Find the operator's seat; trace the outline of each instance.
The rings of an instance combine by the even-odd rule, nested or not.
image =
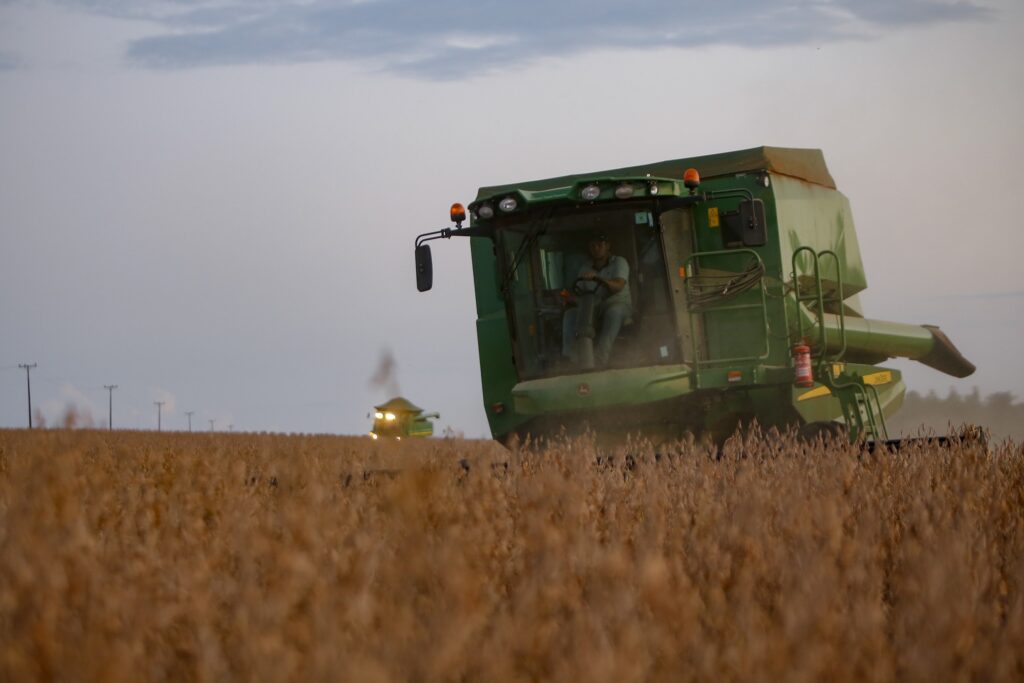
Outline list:
[[[614,345],[609,362],[609,367],[631,367],[638,364],[640,351],[639,347],[640,325],[642,314],[640,307],[639,286],[639,278],[635,264],[628,256],[624,256],[629,264],[629,287],[631,303],[631,315],[623,321]]]
[[[641,317],[639,294],[638,279],[636,271],[631,263],[630,268],[628,282],[630,294],[631,311],[631,315],[623,321],[622,327],[619,334],[620,338],[634,330]]]

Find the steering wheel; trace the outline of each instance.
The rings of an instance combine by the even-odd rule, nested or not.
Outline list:
[[[572,287],[575,294],[580,295],[588,294],[597,292],[600,287],[608,287],[607,283],[594,278],[595,279],[588,279],[580,277],[576,279]],[[590,289],[584,289],[580,286],[588,284],[594,286]]]

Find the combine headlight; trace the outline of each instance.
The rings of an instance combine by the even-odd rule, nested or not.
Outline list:
[[[370,437],[374,440],[376,440],[378,439],[378,435],[376,433],[372,432],[369,433]]]
[[[514,211],[517,207],[517,200],[513,197],[506,197],[499,202],[499,209],[504,212],[508,213]]]
[[[595,184],[590,184],[581,189],[581,198],[587,201],[592,201],[598,198],[601,192],[601,190],[599,186]]]
[[[393,421],[396,419],[396,415],[394,413],[388,412],[384,414],[384,416],[387,421]]]
[[[494,215],[494,208],[489,204],[485,203],[478,206],[476,210],[479,217],[483,219],[491,219]]]
[[[384,418],[384,413],[382,412],[375,412],[374,417],[379,420]]]
[[[634,194],[634,188],[632,184],[628,183],[623,183],[615,188],[615,196],[619,199],[630,199]]]

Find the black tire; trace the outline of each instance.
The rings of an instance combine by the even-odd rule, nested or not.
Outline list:
[[[848,434],[846,426],[840,423],[831,421],[820,421],[807,423],[801,427],[798,433],[798,439],[803,442],[808,443],[812,443],[821,440],[827,443],[840,440],[844,443],[848,442]]]

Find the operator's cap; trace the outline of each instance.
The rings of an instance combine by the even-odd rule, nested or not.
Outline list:
[[[592,235],[589,242],[610,242],[607,233],[603,231],[601,231]]]

